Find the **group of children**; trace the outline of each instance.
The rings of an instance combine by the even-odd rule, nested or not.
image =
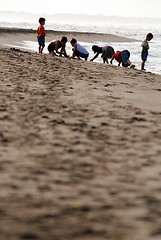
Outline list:
[[[63,54],[65,57],[69,57],[68,56],[66,52],[66,44],[68,40],[67,41],[67,37],[63,36],[61,40],[53,40],[48,46],[48,48],[49,54],[62,56]],[[70,43],[71,43],[71,44],[73,48],[73,53],[72,58],[78,57],[78,59],[83,58],[84,58],[86,61],[89,55],[88,51],[82,46],[78,43],[77,44],[77,40],[73,38]]]
[[[108,63],[108,59],[112,59],[110,61],[111,65],[115,59],[118,63],[119,67],[121,63],[123,67],[128,67],[133,68],[136,66],[129,61],[130,56],[130,52],[128,50],[118,51],[115,54],[114,48],[110,46],[100,47],[96,45],[92,45],[92,49],[95,54],[93,58],[89,61],[94,61],[92,60],[96,59],[100,53],[104,63]],[[48,48],[49,54],[62,56],[63,55],[66,57],[68,57],[66,50],[67,37],[63,36],[61,40],[55,40],[51,42],[48,46]],[[83,58],[83,59],[87,60],[89,56],[88,52],[83,46],[79,44],[75,38],[73,38],[70,42],[73,48],[73,52],[72,57],[73,58],[77,57],[79,59]],[[42,53],[45,46],[45,37],[46,35],[44,26],[45,24],[45,19],[40,17],[39,22],[40,24],[36,32],[39,46],[39,53]],[[152,33],[148,33],[145,40],[141,43],[142,48],[141,57],[142,61],[141,66],[141,70],[145,71],[145,62],[147,61],[149,46],[149,41],[153,38],[153,34]]]

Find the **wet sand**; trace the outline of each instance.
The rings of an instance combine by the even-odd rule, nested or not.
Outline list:
[[[79,40],[79,41],[95,43],[98,42],[135,42],[139,40],[124,37],[111,34],[91,33],[74,32],[64,31],[55,31],[47,30],[46,32],[47,36],[46,37],[46,41],[49,42],[53,40],[54,39],[61,39],[63,35],[64,36],[67,36],[68,40],[70,41],[73,37]],[[4,47],[4,44],[11,45],[15,45],[15,44],[19,46],[19,49],[21,46],[21,42],[24,41],[37,41],[36,34],[36,30],[23,29],[5,28],[0,28],[0,46]]]
[[[33,239],[44,240],[146,240],[161,240],[161,234],[161,166],[160,162],[161,150],[161,76],[150,73],[145,73],[138,70],[105,65],[100,63],[87,62],[51,56],[0,48],[0,85],[0,175],[0,239],[5,240]]]

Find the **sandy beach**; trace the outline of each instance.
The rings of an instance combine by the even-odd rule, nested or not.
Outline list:
[[[128,69],[99,63],[80,61],[68,58],[52,57],[47,54],[40,54],[19,50],[15,51],[3,46],[0,50],[0,92],[0,217],[0,240],[9,240],[33,239],[42,240],[161,240],[161,234],[161,166],[160,162],[161,148],[161,76],[132,69]],[[32,32],[30,36],[26,33],[8,33],[2,32],[0,39],[0,45],[5,41],[12,43],[18,39],[23,40],[22,36],[35,37]]]

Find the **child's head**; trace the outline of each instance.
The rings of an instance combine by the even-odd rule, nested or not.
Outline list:
[[[74,37],[70,42],[72,46],[77,43],[77,41]]]
[[[68,39],[67,41],[67,37],[63,36],[61,40],[63,43],[67,43]]]
[[[95,52],[93,53],[99,52],[99,47],[97,45],[93,45],[92,48],[92,50]]]
[[[41,17],[40,19],[39,17],[39,21],[40,25],[44,25],[45,23],[45,18]]]
[[[146,37],[146,40],[150,41],[153,37],[153,34],[152,33],[148,33]]]

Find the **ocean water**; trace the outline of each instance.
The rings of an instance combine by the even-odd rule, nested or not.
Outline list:
[[[67,24],[57,23],[53,24],[49,23],[45,25],[46,29],[62,31],[66,31],[91,32],[112,34],[132,38],[143,41],[145,37],[148,32],[153,32],[154,38],[149,42],[150,46],[148,60],[145,66],[146,70],[155,73],[161,74],[161,43],[160,26],[154,25],[146,25],[141,24],[133,25],[129,23],[123,25],[119,25],[119,23],[111,24],[110,23],[106,24],[81,24]],[[131,62],[135,64],[137,69],[140,69],[141,61],[141,42],[125,42],[124,43],[118,42],[94,42],[101,46],[110,45],[114,47],[115,51],[122,50],[126,49],[130,51],[130,58]],[[5,22],[0,22],[0,27],[8,27],[12,28],[13,27],[31,29],[37,29],[37,23],[13,22],[15,23]],[[27,49],[34,51],[37,51],[38,45],[36,39],[36,34],[35,37],[35,41],[26,41],[17,43],[17,47],[21,45],[22,48]],[[91,49],[93,43],[79,42],[85,47],[86,47],[89,52],[91,58],[93,57],[93,53]],[[67,52],[70,56],[72,54],[71,45],[67,42]],[[47,47],[49,43],[46,37],[46,47],[44,50],[45,53],[47,53]],[[100,55],[95,61],[102,62]],[[112,62],[117,66],[117,62]]]

